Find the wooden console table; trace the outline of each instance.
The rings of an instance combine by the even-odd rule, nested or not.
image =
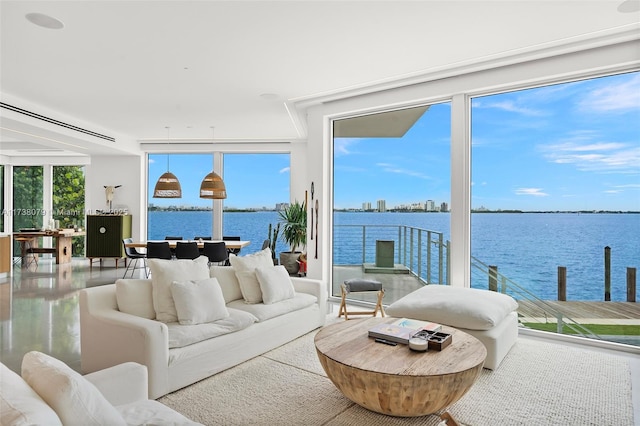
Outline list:
[[[31,241],[31,248],[33,253],[38,254],[48,253],[53,254],[56,260],[56,264],[66,263],[70,263],[72,258],[72,241],[73,237],[84,236],[85,232],[72,229],[59,229],[61,230],[45,231],[13,232],[13,238],[27,239]],[[43,248],[38,246],[38,237],[50,237],[54,239],[55,247],[51,248]],[[21,246],[21,255],[24,260],[27,253],[23,243]]]

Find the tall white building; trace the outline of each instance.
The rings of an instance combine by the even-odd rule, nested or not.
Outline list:
[[[362,210],[365,211],[370,211],[372,208],[371,202],[365,202],[363,203],[362,204]]]
[[[378,200],[377,203],[377,210],[380,212],[386,212],[386,201],[384,200]]]

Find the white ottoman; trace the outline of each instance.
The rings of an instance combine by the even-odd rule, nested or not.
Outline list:
[[[467,288],[454,287],[443,285],[428,285],[405,296],[392,304],[386,309],[386,313],[391,316],[401,318],[410,318],[438,323],[459,329],[474,336],[484,344],[487,350],[487,356],[484,367],[493,370],[497,369],[503,359],[516,341],[518,334],[517,302],[510,296],[492,291]]]

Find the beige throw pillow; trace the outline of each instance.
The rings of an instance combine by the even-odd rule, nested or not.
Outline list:
[[[281,265],[276,266],[264,267],[257,267],[255,271],[262,295],[263,304],[272,304],[277,302],[295,297],[295,291],[289,275],[285,267]]]
[[[192,280],[188,281],[174,281],[170,286],[177,313],[179,323],[185,325],[192,325],[212,322],[228,317],[229,313],[226,307],[222,291],[220,286],[216,278],[208,278],[208,279],[197,281]]]
[[[119,311],[144,318],[151,319],[155,319],[156,315],[153,303],[153,288],[151,280],[143,279],[120,279],[115,282],[116,288],[116,298]]]
[[[256,253],[244,256],[230,256],[229,261],[236,272],[243,271],[252,271],[259,267],[273,266],[272,253],[268,247]]]
[[[235,273],[237,277],[242,295],[246,303],[253,304],[261,303],[263,301],[261,289],[255,271],[240,271]]]
[[[173,281],[196,280],[203,280],[209,278],[208,258],[203,255],[193,260],[187,259],[163,260],[165,259],[148,259],[147,263],[151,271],[153,302],[157,320],[162,322],[169,323],[178,321],[177,313],[171,292],[170,286]]]

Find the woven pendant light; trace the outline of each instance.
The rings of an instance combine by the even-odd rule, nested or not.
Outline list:
[[[227,197],[226,188],[223,179],[213,171],[206,175],[201,184],[200,189],[200,198],[209,199],[226,199]]]
[[[175,175],[168,171],[161,175],[156,184],[154,190],[153,198],[181,198],[182,196],[181,187],[180,183]]]
[[[181,186],[179,181],[176,176],[169,171],[169,154],[167,154],[167,172],[161,175],[155,185],[153,197],[156,198],[181,198],[182,196]],[[167,127],[167,140],[169,140],[169,127]]]
[[[205,176],[201,184],[200,189],[200,198],[211,199],[223,199],[227,198],[226,188],[223,180],[219,175],[212,171],[212,172]]]

